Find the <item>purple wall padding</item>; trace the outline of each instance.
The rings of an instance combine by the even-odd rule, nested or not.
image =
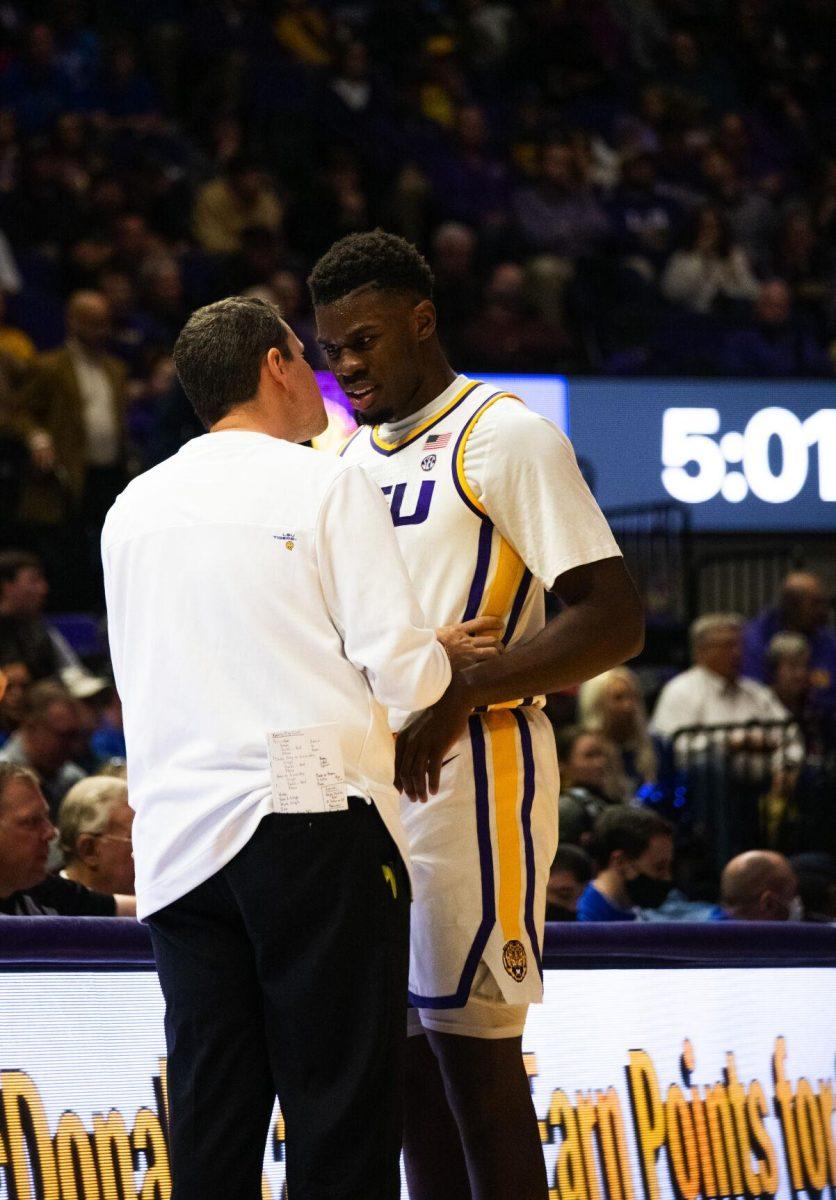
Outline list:
[[[643,967],[699,967],[836,966],[836,927],[811,924],[710,922],[702,923],[664,923],[560,924],[547,926],[544,964],[547,968],[586,969]],[[116,918],[0,917],[0,969],[12,969],[16,966],[87,968],[93,967],[142,968],[154,965],[147,928],[133,920]]]

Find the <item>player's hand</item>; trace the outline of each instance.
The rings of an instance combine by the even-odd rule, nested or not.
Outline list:
[[[454,671],[474,664],[486,658],[494,657],[504,650],[501,638],[504,631],[504,623],[501,618],[485,615],[457,624],[446,626],[436,630],[436,637],[447,653]]]
[[[438,702],[420,714],[398,736],[396,743],[396,763],[395,786],[413,801],[425,802],[430,794],[437,794],[441,769],[445,753],[465,731],[473,707],[467,690],[458,675],[454,674],[450,686]]]

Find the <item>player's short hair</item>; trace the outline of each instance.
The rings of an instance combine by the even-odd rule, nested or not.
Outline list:
[[[647,849],[653,837],[660,836],[674,837],[674,829],[670,822],[650,809],[633,807],[619,804],[607,809],[595,822],[590,850],[600,870],[608,866],[612,854],[617,850],[622,850],[628,858],[635,859],[641,856]]]
[[[257,390],[262,362],[268,351],[276,347],[285,359],[293,358],[285,326],[277,306],[259,298],[234,296],[200,308],[193,313],[181,331],[174,346],[173,357],[180,382],[198,417],[205,427],[209,428],[236,407],[252,399]]]
[[[434,279],[428,263],[413,244],[401,237],[377,229],[370,232],[351,234],[339,240],[319,259],[308,278],[308,285],[314,307],[320,307],[333,303],[359,288],[366,287],[386,291],[411,293],[421,299],[430,299],[433,293]]]

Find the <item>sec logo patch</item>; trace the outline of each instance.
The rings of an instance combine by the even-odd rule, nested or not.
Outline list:
[[[424,457],[421,462],[421,468],[426,472],[431,471],[436,464],[437,458],[435,454],[431,454]]]

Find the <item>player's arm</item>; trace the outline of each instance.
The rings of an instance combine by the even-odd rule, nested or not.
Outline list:
[[[462,669],[442,703],[421,716],[399,737],[397,766],[404,790],[413,797],[425,798],[429,770],[431,788],[436,785],[443,753],[462,732],[472,708],[552,691],[581,682],[635,655],[643,645],[643,615],[639,600],[609,528],[578,469],[571,445],[558,429],[511,402],[501,403],[478,423],[464,459],[468,482],[477,501],[506,540],[514,547],[537,580],[556,592],[565,607],[533,638],[506,651],[505,655]]]
[[[398,738],[396,766],[399,786],[410,798],[423,800],[437,790],[442,759],[447,750],[464,730],[469,716],[476,708],[524,696],[552,692],[579,683],[640,653],[644,640],[644,617],[637,593],[621,558],[613,557],[575,567],[555,581],[554,590],[565,606],[535,637],[495,658],[467,667],[455,674],[449,690],[438,703],[417,718]]]

